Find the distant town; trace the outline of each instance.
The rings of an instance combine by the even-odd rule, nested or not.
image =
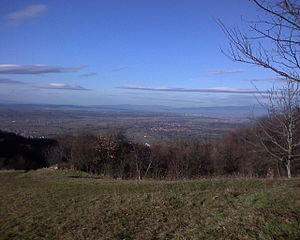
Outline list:
[[[122,109],[66,107],[59,106],[29,105],[0,105],[0,128],[5,131],[13,132],[26,137],[50,137],[62,134],[73,133],[80,131],[103,132],[115,127],[123,130],[137,140],[158,141],[170,138],[179,137],[208,137],[214,139],[240,126],[245,126],[252,121],[248,117],[232,114],[233,116],[226,115],[215,117],[213,113],[202,112],[192,113],[168,112],[166,113],[142,110]]]

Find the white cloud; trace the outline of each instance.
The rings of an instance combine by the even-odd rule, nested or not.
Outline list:
[[[97,75],[97,73],[95,72],[89,72],[91,73],[87,73],[79,75],[81,77],[88,77]]]
[[[58,83],[51,83],[49,84],[37,86],[40,88],[47,89],[52,89],[69,90],[75,90],[88,91],[91,89],[87,89],[81,86],[77,85],[66,84]]]
[[[265,81],[269,82],[270,80],[271,82],[276,81],[285,80],[285,78],[279,77],[271,77],[269,78],[263,78],[251,79],[251,82],[256,82]]]
[[[210,73],[216,75],[229,74],[233,74],[247,72],[245,69],[236,69],[234,70],[216,70],[210,71]]]
[[[47,8],[45,5],[39,4],[37,5],[31,5],[23,9],[11,13],[7,15],[6,16],[7,20],[12,24],[17,24],[27,19],[39,16],[41,14],[47,10]]]
[[[6,79],[0,79],[0,84],[26,84],[24,82],[16,80],[10,79],[4,78]]]
[[[167,87],[150,88],[148,87],[131,85],[127,85],[125,86],[121,86],[118,88],[135,90],[154,91],[173,92],[194,92],[213,93],[230,93],[249,94],[253,94],[258,93],[256,89],[244,88],[233,88],[225,87],[205,88],[198,88],[194,89],[190,88]]]
[[[64,67],[58,66],[52,66],[39,64],[33,65],[28,65],[8,64],[0,64],[0,74],[33,74],[52,73],[59,73],[74,72],[81,69],[85,67],[85,66]]]

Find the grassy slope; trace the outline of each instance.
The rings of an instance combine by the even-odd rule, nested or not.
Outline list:
[[[285,180],[249,179],[220,179],[172,182],[147,181],[137,182],[133,181],[103,180],[94,178],[82,173],[67,171],[54,171],[44,169],[27,173],[12,171],[0,171],[0,239],[90,239],[259,239],[300,239],[300,179]]]

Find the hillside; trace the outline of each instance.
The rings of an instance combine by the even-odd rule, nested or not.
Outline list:
[[[3,131],[0,130],[0,169],[26,169],[24,170],[36,169],[47,166],[47,161],[45,158],[45,154],[47,147],[54,146],[56,142],[54,140],[39,138],[26,138],[22,136],[16,134]]]
[[[28,239],[135,239],[300,239],[300,179],[217,179],[205,179],[189,181],[141,181],[107,180],[80,172],[45,169],[26,172],[20,171],[0,171],[0,240]]]

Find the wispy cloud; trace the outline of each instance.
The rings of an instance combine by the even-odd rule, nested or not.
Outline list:
[[[181,88],[167,87],[151,88],[142,86],[129,85],[125,86],[121,86],[117,88],[125,89],[138,90],[149,91],[153,91],[172,92],[193,92],[212,93],[230,93],[249,94],[253,94],[257,93],[257,89],[241,88],[233,88],[225,87],[205,88],[198,88],[194,89],[190,88]]]
[[[10,24],[18,24],[27,19],[36,17],[40,15],[47,10],[47,7],[45,5],[39,4],[37,5],[31,5],[23,9],[10,13],[6,15],[6,18]]]
[[[112,71],[115,72],[121,71],[127,68],[127,66],[121,66],[119,67],[113,68]]]
[[[272,77],[268,78],[262,78],[252,79],[249,81],[253,82],[268,81],[266,82],[270,81],[272,82],[273,81],[277,81],[284,80],[284,78],[280,77]]]
[[[39,64],[33,65],[28,65],[8,64],[0,64],[0,74],[34,74],[53,73],[58,73],[75,72],[85,67],[85,66],[64,67],[60,66],[52,66]]]
[[[189,103],[195,103],[199,104],[205,102],[201,100],[191,100],[179,98],[157,98],[149,97],[139,96],[133,95],[135,96],[131,96],[131,98],[145,100],[153,101],[153,100],[161,102],[175,102],[184,103],[182,102]]]
[[[26,84],[24,82],[16,80],[4,78],[5,79],[0,79],[0,84]]]
[[[78,85],[74,85],[58,83],[49,83],[51,84],[41,85],[37,86],[40,88],[47,89],[51,89],[68,90],[78,90],[85,91],[89,91],[92,89],[87,89],[83,87]]]
[[[81,77],[88,77],[97,75],[97,73],[95,72],[89,72],[91,73],[87,73],[79,75]]]
[[[243,69],[237,69],[233,70],[214,70],[210,71],[210,73],[216,75],[229,74],[233,74],[247,72],[247,70]]]

